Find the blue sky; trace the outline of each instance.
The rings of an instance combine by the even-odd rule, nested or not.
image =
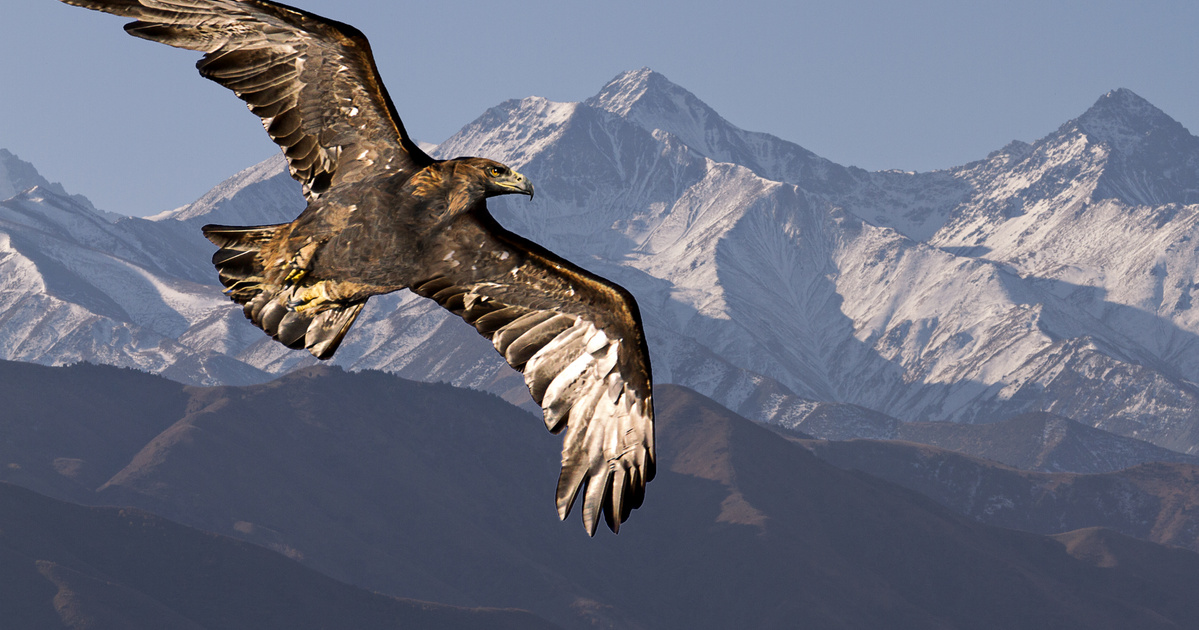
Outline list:
[[[358,26],[371,39],[380,69],[409,131],[420,140],[439,142],[502,100],[537,95],[564,101],[584,100],[621,71],[649,66],[691,91],[739,127],[779,135],[839,163],[873,169],[933,170],[976,160],[1014,139],[1034,140],[1081,113],[1106,91],[1122,86],[1137,92],[1194,132],[1199,132],[1199,3],[1188,1],[1005,2],[793,1],[742,0],[738,2],[619,0],[601,3],[566,0],[509,0],[502,2],[371,0],[297,0],[299,7]],[[5,0],[0,31],[0,146],[35,164],[43,175],[117,213],[144,215],[186,204],[228,175],[270,156],[275,150],[253,116],[231,94],[194,73],[197,54],[131,38],[120,29],[125,20],[45,0]]]

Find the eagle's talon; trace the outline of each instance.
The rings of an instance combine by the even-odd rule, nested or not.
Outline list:
[[[308,272],[305,268],[293,267],[284,281],[286,284],[295,284],[305,276],[306,276]]]
[[[318,298],[312,301],[302,302],[293,308],[294,312],[302,313],[323,306],[323,305],[333,303],[328,300]]]
[[[331,292],[332,287],[326,280],[302,289],[293,299],[287,302],[288,308],[300,313],[315,309],[322,309],[326,306],[342,304]]]

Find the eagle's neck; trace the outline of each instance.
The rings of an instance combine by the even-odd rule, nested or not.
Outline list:
[[[476,175],[475,169],[460,164],[453,160],[432,164],[420,170],[409,179],[405,186],[413,197],[420,200],[425,208],[424,217],[433,219],[439,224],[465,213],[485,207],[485,188]]]

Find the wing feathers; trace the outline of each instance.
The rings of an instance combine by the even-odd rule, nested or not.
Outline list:
[[[577,463],[572,462],[562,466],[556,492],[556,505],[560,519],[565,520],[571,511],[581,486],[586,478],[588,467],[582,462]]]
[[[356,302],[320,313],[308,327],[305,337],[305,345],[313,355],[322,360],[331,358],[364,306],[366,302]]]
[[[521,358],[518,362],[508,353],[509,347],[531,329],[546,321],[559,315],[551,311],[533,311],[516,319],[493,335],[492,340],[497,351],[504,355],[507,361],[514,366],[522,365],[526,362],[528,357]]]
[[[491,311],[471,322],[481,334],[490,335],[509,324],[510,324],[516,319],[528,313],[528,310],[520,307],[513,307],[509,306]]]
[[[571,344],[580,339],[584,332],[583,328],[574,321],[571,327],[559,333],[542,348],[538,348],[525,365],[525,378],[534,399],[545,407],[547,390],[554,381],[577,360],[587,360],[577,354],[570,352]],[[538,329],[534,329],[526,335],[533,335]],[[552,325],[552,320],[542,325],[543,326]]]
[[[644,351],[637,341],[630,343],[596,323],[597,317],[545,308],[557,301],[554,294],[537,292],[518,301],[510,293],[515,286],[488,282],[471,283],[455,281],[448,273],[414,284],[415,291],[457,314],[483,334],[514,368],[522,370],[532,398],[542,406],[547,430],[563,434],[562,468],[556,492],[556,502],[560,518],[566,518],[579,495],[583,497],[582,517],[587,532],[593,535],[601,513],[613,531],[644,498],[644,485],[653,477],[652,407],[648,393],[638,383],[648,383],[648,373],[641,379],[627,379],[628,358]],[[648,357],[638,357],[646,366]]]
[[[559,432],[574,407],[578,406],[581,410],[593,397],[589,396],[586,388],[588,384],[588,370],[594,363],[594,359],[586,354],[581,354],[565,367],[548,385],[541,402],[546,426],[553,433]],[[574,356],[569,346],[563,346],[562,355]],[[569,448],[571,433],[567,434],[564,451]],[[590,409],[584,411],[589,413]]]
[[[279,342],[288,347],[295,347],[297,343],[303,340],[307,332],[310,322],[310,320],[296,311],[292,310],[287,312],[279,322],[277,327],[277,331],[275,337]]]
[[[303,136],[297,133],[300,129],[303,120],[295,109],[289,109],[278,116],[272,119],[266,128],[268,133],[273,139],[282,141],[285,153],[290,147],[287,141],[292,140],[293,134],[297,134],[295,137],[296,141]]]
[[[433,161],[408,137],[379,77],[366,38],[353,27],[266,0],[62,0],[69,4],[134,18],[125,28],[132,36],[205,53],[196,65],[201,75],[234,91],[263,122],[273,140],[285,151],[292,176],[303,184],[306,196],[316,197],[333,185],[356,182],[373,174],[372,164],[387,163],[393,173],[417,171]],[[342,147],[353,146],[355,155],[369,149],[373,161],[340,161]]]
[[[454,286],[448,286],[438,291],[429,297],[443,305],[453,297],[462,295],[466,292],[462,287]]]
[[[542,321],[534,323],[526,332],[518,328],[512,332],[519,335],[502,351],[509,364],[515,367],[526,366],[533,356],[560,334],[574,326],[576,320],[572,317],[548,311],[539,311],[546,316]],[[536,388],[532,387],[535,400],[540,404],[545,387],[553,377],[545,371],[554,369],[547,365],[539,368],[532,366],[525,367],[526,376],[539,384]],[[507,327],[500,332],[508,332]],[[544,385],[540,384],[544,380]]]
[[[284,82],[276,85],[261,86],[253,91],[244,91],[237,94],[249,104],[251,111],[263,118],[270,118],[275,116],[282,107],[287,106],[289,101],[295,97],[299,90],[294,84]]]
[[[431,277],[425,282],[400,281],[474,325],[515,368],[522,369],[531,394],[543,407],[547,429],[563,433],[562,469],[555,499],[563,519],[581,493],[583,526],[593,535],[601,513],[613,531],[644,498],[644,486],[654,475],[652,388],[648,354],[635,302],[626,290],[587,272],[502,229],[489,217],[481,199],[422,244],[440,252],[424,269]],[[435,163],[409,139],[380,79],[365,36],[352,27],[266,0],[63,0],[67,3],[134,18],[125,28],[134,36],[205,53],[196,65],[201,75],[229,88],[250,107],[287,158],[292,176],[301,182],[310,201],[332,189],[387,172],[394,176],[418,171]],[[304,265],[284,269],[286,262],[262,259],[262,250],[277,228],[266,226],[248,232],[210,226],[205,233],[223,249],[213,258],[227,291],[257,325],[289,347],[305,347],[321,359],[331,356],[364,304],[338,300],[337,279],[290,275]],[[448,249],[459,256],[452,263],[439,257]],[[308,210],[318,214],[325,205],[319,203]]]
[[[242,305],[247,318],[277,340],[290,348],[306,348],[319,359],[326,359],[332,356],[364,305],[366,301],[328,302],[315,309],[297,310],[295,300],[307,286],[267,282],[261,249],[290,224],[243,227],[208,225],[202,228],[206,237],[221,248],[212,257],[222,283],[233,300]]]
[[[281,300],[271,300],[264,304],[255,321],[262,329],[270,334],[274,337],[277,336],[279,324],[289,311],[285,303]]]
[[[611,491],[611,471],[605,471],[599,476],[592,476],[589,480],[585,494],[583,512],[582,516],[585,528],[589,535],[594,535],[602,509],[607,502],[607,496]]]

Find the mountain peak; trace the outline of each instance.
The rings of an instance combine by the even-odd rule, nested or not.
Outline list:
[[[0,148],[0,200],[7,199],[30,188],[38,186],[50,186],[50,183],[41,176],[33,165],[20,159],[19,157],[5,149]]]
[[[628,121],[654,134],[665,132],[677,139],[698,155],[720,162],[734,163],[743,166],[768,179],[796,184],[801,183],[811,190],[825,190],[830,178],[844,177],[843,168],[833,164],[797,145],[763,133],[744,131],[729,122],[691,92],[667,79],[664,75],[647,67],[622,73],[609,82],[593,97],[584,102],[585,106],[603,110]]]
[[[1118,88],[1108,92],[1100,97],[1088,112],[1097,114],[1103,112],[1134,112],[1144,116],[1166,116],[1163,112],[1154,106],[1148,101],[1131,90],[1126,88]]]
[[[173,221],[201,223],[223,223],[238,224],[248,222],[262,224],[288,222],[303,209],[305,204],[299,185],[288,175],[287,164],[282,153],[276,153],[267,159],[255,165],[240,171],[219,184],[197,200],[185,206],[147,217],[150,221]]]
[[[603,109],[622,117],[628,117],[637,107],[652,103],[663,104],[671,100],[680,99],[702,104],[694,95],[670,81],[663,75],[647,67],[624,72],[608,82],[593,98],[586,100],[587,105]]]
[[[1077,120],[1078,127],[1087,135],[1097,141],[1108,144],[1117,151],[1124,153],[1134,152],[1141,148],[1149,137],[1154,135],[1189,136],[1189,132],[1179,123],[1133,91],[1123,88],[1107,92]]]
[[[1199,197],[1199,137],[1194,136],[1181,124],[1143,98],[1128,89],[1116,89],[1105,94],[1081,116],[1063,126],[1065,135],[1082,134],[1090,144],[1105,146],[1110,157],[1094,193],[1095,199],[1116,198],[1132,204],[1194,203]]]
[[[53,198],[62,198],[66,201],[56,202],[64,209],[68,209],[73,212],[83,212],[99,215],[109,222],[120,220],[123,216],[96,208],[87,198],[81,195],[68,193],[60,183],[50,182],[43,177],[31,163],[24,161],[6,149],[0,148],[0,201],[11,199],[20,199],[41,201],[48,195]]]

